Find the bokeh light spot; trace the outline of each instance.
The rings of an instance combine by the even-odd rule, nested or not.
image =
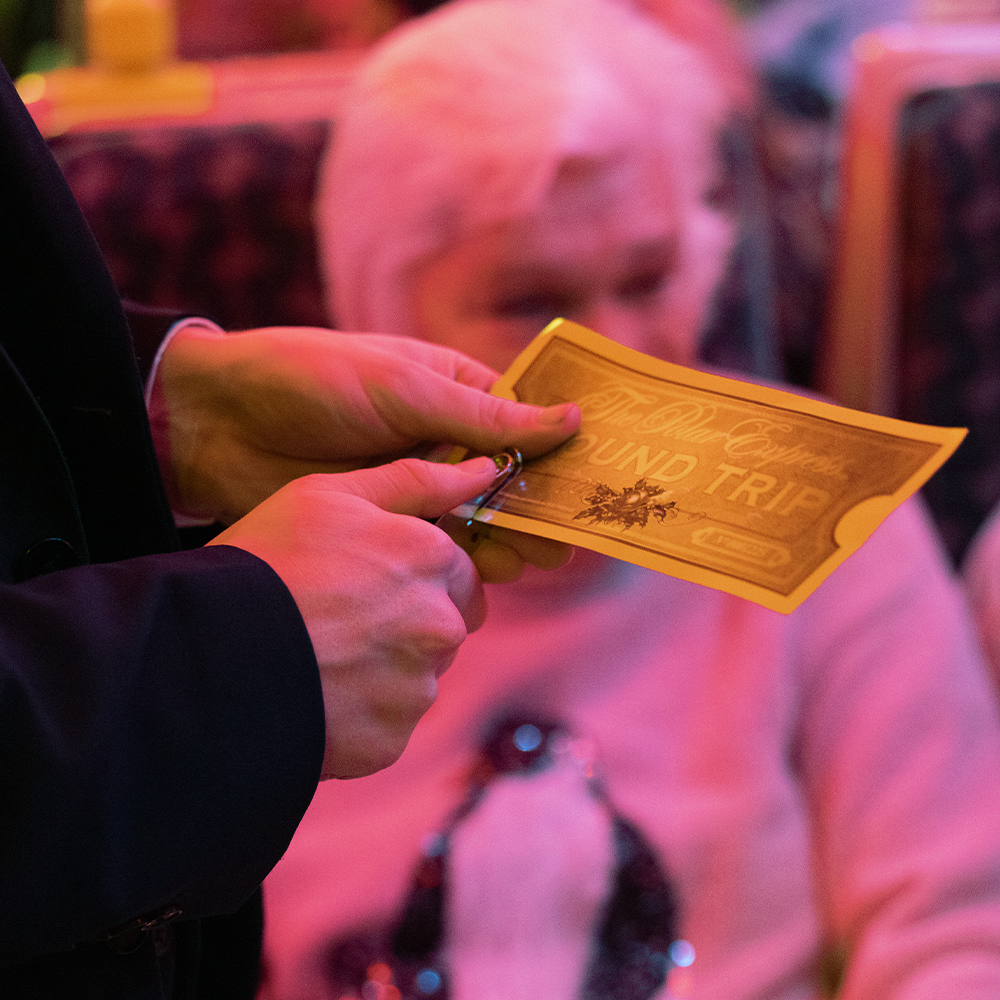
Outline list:
[[[679,939],[672,943],[669,950],[671,960],[675,966],[682,967],[688,967],[695,961],[695,949],[687,940]]]
[[[438,991],[442,983],[441,975],[433,969],[428,968],[420,971],[415,978],[415,982],[418,990],[425,995],[430,995]]]
[[[540,744],[542,740],[542,734],[539,728],[532,724],[528,723],[518,727],[514,734],[513,739],[515,746],[523,752],[529,752],[535,750]]]

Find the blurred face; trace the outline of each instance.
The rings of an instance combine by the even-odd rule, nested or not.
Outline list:
[[[466,236],[440,254],[418,265],[412,275],[412,303],[418,336],[463,351],[502,372],[539,331],[556,316],[571,319],[638,351],[688,366],[696,361],[699,336],[713,291],[720,279],[733,240],[732,218],[712,205],[714,176],[685,177],[685,188],[672,186],[647,165],[569,164],[558,176],[544,204],[526,216],[496,222]]]

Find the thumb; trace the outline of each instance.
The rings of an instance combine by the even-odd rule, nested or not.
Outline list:
[[[436,518],[469,499],[486,491],[497,475],[497,467],[490,457],[477,457],[454,465],[407,458],[386,465],[328,476],[332,487],[338,491],[355,495],[388,512],[427,518]]]
[[[581,416],[578,406],[573,403],[562,403],[545,407],[516,402],[502,397],[486,394],[455,382],[428,377],[425,384],[428,394],[433,390],[435,396],[426,399],[417,413],[407,413],[407,425],[424,440],[445,441],[462,445],[479,454],[493,454],[515,444],[526,457],[536,457],[559,445],[579,429]]]

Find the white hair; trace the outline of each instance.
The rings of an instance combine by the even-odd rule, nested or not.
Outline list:
[[[402,26],[375,49],[353,83],[339,114],[330,150],[321,169],[316,218],[330,313],[340,328],[414,335],[408,278],[412,268],[483,225],[525,215],[542,202],[562,166],[577,159],[599,163],[643,155],[662,166],[665,182],[683,186],[686,172],[670,167],[692,155],[715,156],[715,140],[726,111],[724,92],[694,49],[615,0],[471,0],[448,5]]]

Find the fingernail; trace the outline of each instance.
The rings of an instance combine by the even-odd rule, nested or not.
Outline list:
[[[482,456],[474,459],[470,459],[462,463],[469,475],[475,477],[480,477],[489,469],[494,476],[498,474],[499,470],[493,458],[486,456]]]
[[[537,422],[540,426],[547,427],[556,427],[561,425],[567,421],[567,419],[577,408],[575,403],[570,402],[545,408],[538,416]]]

